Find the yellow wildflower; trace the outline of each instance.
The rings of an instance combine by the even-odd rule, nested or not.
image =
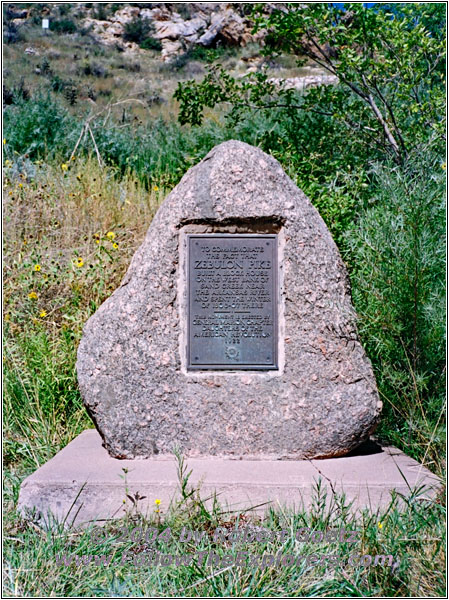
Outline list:
[[[444,170],[446,170],[446,163],[442,163],[441,168]]]
[[[18,186],[19,188],[23,188],[23,184],[21,183],[19,183]]]
[[[106,235],[110,240],[114,240],[115,238],[115,233],[111,231],[109,231]]]
[[[36,264],[34,267],[34,271],[38,272],[41,271],[41,266],[40,264]]]
[[[378,524],[378,528],[381,529],[383,528],[383,525],[380,521]]]
[[[6,145],[6,140],[4,137],[3,141],[3,145]]]
[[[158,507],[161,503],[161,500],[160,499],[156,499],[155,502],[155,503]]]
[[[114,249],[118,249],[118,247],[119,247],[117,243],[113,243],[112,246]]]
[[[29,299],[33,299],[33,300],[38,298],[37,293],[33,291],[29,293],[28,296]]]
[[[68,169],[68,165],[66,163],[62,163],[64,164],[61,164],[61,167],[62,171],[67,171]]]
[[[45,310],[43,310],[41,311],[39,316],[42,318],[44,318],[48,315],[47,314]]]
[[[156,184],[153,188],[154,191],[159,191],[159,188]]]
[[[82,258],[78,258],[75,263],[75,266],[79,268],[83,267],[84,263],[83,259]]]

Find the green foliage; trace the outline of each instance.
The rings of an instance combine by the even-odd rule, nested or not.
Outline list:
[[[70,13],[73,8],[73,4],[71,3],[66,2],[57,6],[58,10],[60,16],[66,16]]]
[[[442,108],[445,104],[444,76],[445,70],[445,41],[441,35],[432,35],[435,14],[442,27],[445,20],[445,8],[443,4],[429,10],[425,4],[400,4],[400,11],[394,15],[387,11],[364,7],[362,3],[345,3],[344,9],[332,4],[316,3],[306,9],[290,4],[287,11],[275,10],[268,17],[260,16],[256,27],[270,31],[266,43],[266,53],[281,50],[307,57],[339,79],[340,83],[360,102],[349,115],[343,112],[341,93],[329,86],[321,99],[317,93],[309,97],[310,107],[333,106],[332,115],[343,123],[349,118],[349,127],[363,135],[363,129],[368,127],[370,143],[376,144],[397,161],[405,159],[408,153],[434,133],[441,137],[445,127]]]
[[[140,48],[148,50],[162,51],[162,46],[161,41],[153,37],[149,36],[148,35],[140,44]]]
[[[213,48],[207,48],[203,46],[199,45],[195,45],[188,51],[188,58],[194,60],[203,61],[211,64],[218,60],[222,59],[222,58],[235,55],[236,51],[234,47],[227,47],[219,45]]]
[[[57,93],[62,92],[64,91],[66,87],[70,86],[73,82],[69,80],[62,79],[59,75],[55,74],[56,75],[53,75],[50,82],[52,90]]]
[[[152,23],[147,19],[143,19],[136,16],[134,19],[124,24],[124,29],[123,38],[125,41],[132,42],[136,43],[140,45],[150,36],[154,29]]]
[[[76,104],[78,96],[78,90],[75,84],[69,84],[64,87],[64,95],[68,103],[72,106]]]
[[[286,8],[272,10],[269,16],[261,15],[256,21],[258,29],[267,32],[264,53],[272,57],[282,51],[299,55],[298,64],[303,64],[305,56],[340,81],[340,86],[321,86],[305,95],[304,101],[298,105],[292,90],[278,89],[262,74],[249,76],[240,81],[232,77],[224,70],[214,69],[200,84],[193,81],[179,83],[176,96],[180,103],[180,121],[195,124],[201,123],[203,109],[226,101],[233,106],[234,116],[241,113],[243,109],[287,107],[292,110],[315,111],[330,116],[353,135],[362,138],[367,145],[400,162],[416,147],[432,135],[442,143],[445,124],[444,119],[445,93],[444,81],[445,63],[445,42],[440,35],[432,35],[435,11],[430,16],[425,5],[410,4],[401,7],[401,14],[395,18],[386,11],[363,7],[362,3],[346,4],[345,10],[329,3],[313,3],[305,7],[289,3]],[[444,21],[444,5],[437,12],[439,20]]]
[[[92,130],[101,155],[107,164],[115,167],[122,176],[131,169],[144,183],[162,179],[171,185],[176,184],[188,168],[203,158],[215,144],[235,137],[256,145],[273,124],[258,116],[234,127],[226,127],[221,123],[210,122],[195,130],[183,128],[174,120],[155,119],[142,124],[123,128],[121,123],[112,122],[105,128],[102,119],[92,122]],[[63,106],[48,95],[36,94],[27,103],[21,101],[4,112],[4,132],[11,154],[28,155],[31,159],[52,158],[67,160],[74,148],[82,127],[82,121],[71,115]],[[62,91],[71,90],[71,82],[62,80],[54,76],[54,87]],[[78,153],[89,153],[94,149],[89,135],[80,145]]]
[[[79,72],[83,75],[88,76],[93,76],[99,78],[105,78],[111,75],[105,66],[99,63],[85,59],[79,68]]]
[[[150,20],[136,17],[133,20],[125,24],[124,27],[123,39],[126,41],[135,42],[143,49],[160,51],[162,48],[162,43],[151,35],[154,31],[154,27]]]
[[[420,456],[419,447],[426,449],[427,458],[435,467],[444,448],[444,412],[445,328],[444,324],[445,300],[445,166],[439,156],[423,148],[401,168],[388,165],[375,170],[375,184],[377,189],[370,201],[370,206],[363,211],[358,222],[346,235],[354,267],[351,274],[354,303],[360,319],[359,326],[366,348],[373,362],[381,395],[386,404],[380,432],[385,439],[405,449],[408,454]]]
[[[5,105],[17,104],[23,101],[28,101],[30,97],[30,93],[28,89],[25,85],[25,81],[22,76],[19,83],[10,89],[3,85],[3,101]]]
[[[67,18],[57,20],[53,19],[50,19],[50,31],[54,31],[58,34],[71,34],[77,32],[77,26],[74,20]]]
[[[54,156],[56,152],[63,154],[69,152],[69,148],[73,148],[76,142],[76,133],[77,121],[58,103],[54,102],[49,95],[39,93],[27,102],[20,101],[5,112],[4,119],[4,133],[12,152],[21,155],[29,155],[30,159],[46,158],[49,154]]]
[[[92,10],[91,15],[93,19],[99,20],[103,21],[108,20],[110,7],[105,3],[96,3],[94,8]]]
[[[254,121],[254,117],[249,118],[250,111],[267,125],[262,131],[254,132],[256,143],[276,157],[300,187],[312,199],[341,248],[343,244],[343,234],[353,220],[357,207],[363,203],[368,191],[369,178],[363,167],[367,158],[378,159],[380,154],[365,144],[363,138],[355,137],[349,141],[347,133],[331,115],[323,111],[301,110],[306,99],[293,90],[286,91],[281,103],[276,86],[264,73],[253,73],[242,80],[233,79],[223,68],[214,66],[199,86],[178,86],[176,96],[181,103],[179,118],[182,122],[201,123],[203,106],[213,107],[219,102],[226,99],[233,105],[227,116],[229,126],[235,128],[239,123],[240,131],[247,130],[249,123]],[[352,99],[348,98],[347,104],[350,109]]]
[[[49,336],[43,327],[35,326],[31,334],[13,336],[6,326],[5,360],[4,369],[5,395],[5,463],[23,461],[32,468],[51,458],[55,450],[50,440],[61,437],[57,447],[62,447],[68,442],[67,433],[73,428],[78,432],[90,422],[85,414],[77,385],[74,368],[75,358],[75,340],[64,330],[59,337]],[[24,439],[33,447],[38,443],[40,448],[33,448],[31,455],[24,447]]]

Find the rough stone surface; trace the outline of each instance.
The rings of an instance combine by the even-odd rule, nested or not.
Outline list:
[[[200,487],[201,496],[209,507],[215,492],[221,505],[237,512],[254,507],[263,514],[271,504],[275,507],[284,506],[290,509],[310,509],[316,497],[316,483],[321,480],[322,492],[326,491],[328,504],[337,495],[345,494],[346,502],[351,504],[353,510],[387,508],[391,500],[392,489],[408,498],[413,489],[426,488],[420,495],[420,500],[433,498],[441,485],[439,479],[424,467],[395,448],[381,448],[370,441],[370,446],[353,455],[334,459],[298,461],[265,461],[233,460],[211,457],[189,459],[187,465],[191,474],[189,485]],[[33,520],[43,525],[51,521],[49,514],[68,525],[121,517],[134,508],[126,492],[135,496],[137,492],[146,498],[138,502],[138,511],[149,516],[154,514],[154,499],[161,499],[161,509],[164,514],[172,499],[179,498],[177,463],[173,456],[162,456],[139,461],[118,460],[111,457],[101,445],[101,439],[96,431],[90,430],[82,433],[52,459],[23,481],[17,509],[25,516],[31,512],[35,513]],[[123,467],[128,469],[126,485],[123,479]]]
[[[225,456],[287,459],[339,456],[355,448],[376,427],[381,407],[371,366],[358,339],[346,271],[339,252],[318,212],[282,169],[278,162],[258,149],[234,140],[215,147],[199,164],[190,169],[160,207],[119,288],[87,322],[79,348],[77,366],[79,383],[84,402],[112,456],[123,458],[142,458],[171,451],[176,444],[189,456]],[[187,372],[182,367],[184,324],[183,264],[179,263],[183,232],[278,233],[284,247],[280,254],[281,278],[279,372]]]
[[[339,82],[337,76],[318,74],[314,75],[306,75],[301,77],[285,78],[287,79],[277,78],[270,78],[268,81],[286,89],[295,89],[301,91],[311,87],[316,87],[320,85],[335,85]]]
[[[165,62],[173,61],[195,45],[209,46],[217,44],[236,46],[244,46],[251,42],[256,42],[264,37],[264,32],[252,33],[253,24],[249,18],[241,16],[235,6],[225,3],[193,3],[189,5],[187,10],[188,14],[181,15],[175,11],[176,5],[160,3],[156,6],[150,3],[150,8],[141,8],[133,6],[128,6],[108,15],[108,20],[102,21],[95,18],[96,8],[87,11],[88,16],[84,20],[84,27],[90,28],[93,35],[102,43],[106,45],[115,45],[119,44],[126,50],[132,52],[139,52],[139,45],[123,41],[124,26],[135,18],[146,19],[154,26],[153,36],[161,41],[162,46],[161,59]]]

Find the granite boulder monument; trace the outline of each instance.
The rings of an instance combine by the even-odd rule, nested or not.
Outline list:
[[[161,205],[119,288],[87,322],[78,352],[77,369],[82,398],[111,456],[124,459],[144,458],[171,453],[175,445],[190,457],[208,456],[255,459],[300,459],[345,455],[368,437],[378,422],[381,406],[371,365],[358,338],[347,273],[335,243],[317,210],[285,173],[278,162],[259,149],[235,140],[216,146],[200,163],[190,169]]]

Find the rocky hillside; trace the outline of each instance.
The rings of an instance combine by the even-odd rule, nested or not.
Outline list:
[[[144,119],[148,109],[155,116],[176,114],[177,106],[173,94],[180,80],[203,78],[208,64],[219,64],[235,77],[242,77],[252,72],[264,70],[272,83],[301,91],[311,86],[336,83],[334,79],[312,63],[298,68],[296,56],[282,55],[271,61],[261,54],[262,37],[254,32],[250,17],[253,5],[234,3],[46,3],[3,4],[4,60],[3,103],[8,106],[21,98],[28,98],[35,92],[44,90],[58,97],[75,111],[89,110],[90,106],[104,106],[128,98],[134,98],[145,107],[127,107],[120,117],[124,122],[130,118]],[[50,31],[42,29],[42,19],[49,19]],[[267,12],[273,5],[265,4]]]
[[[104,45],[117,46],[127,52],[138,52],[140,48],[161,50],[161,59],[167,63],[197,45],[207,48],[222,46],[243,46],[258,39],[252,32],[253,26],[248,16],[252,5],[240,3],[134,3],[130,4],[104,3],[83,3],[59,5],[49,4],[16,4],[6,4],[4,21],[6,25],[5,39],[17,32],[31,21],[35,24],[43,17],[50,20],[50,29],[67,33],[80,28]]]

